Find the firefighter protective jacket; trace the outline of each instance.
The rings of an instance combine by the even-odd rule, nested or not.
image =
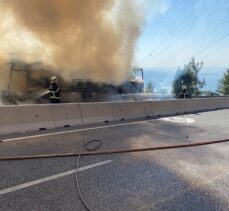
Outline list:
[[[56,99],[60,100],[60,89],[57,83],[51,83],[49,87],[50,97],[50,99]]]

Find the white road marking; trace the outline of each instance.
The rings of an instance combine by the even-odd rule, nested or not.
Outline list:
[[[177,117],[171,117],[161,118],[160,120],[169,122],[180,123],[192,124],[196,121],[192,118],[187,118],[179,116]]]
[[[60,135],[67,134],[84,131],[94,130],[108,128],[117,127],[122,126],[135,124],[139,124],[143,122],[150,121],[156,121],[165,120],[165,121],[169,119],[169,121],[171,117],[167,118],[150,119],[137,121],[124,123],[119,123],[111,125],[102,126],[92,127],[81,129],[77,129],[73,130],[65,131],[58,132],[48,133],[37,135],[26,136],[14,138],[0,140],[0,142],[4,142],[17,141],[28,139],[44,137],[56,135]],[[182,116],[178,116],[174,118],[182,118]],[[177,121],[172,121],[175,122]],[[185,123],[184,121],[183,123]]]
[[[0,196],[5,194],[13,192],[19,190],[23,189],[36,185],[53,180],[66,176],[76,173],[76,169],[72,170],[71,170],[58,174],[43,178],[39,179],[33,181],[18,185],[8,188],[1,190],[0,191]],[[107,164],[113,161],[111,160],[105,160],[107,161],[100,162],[86,166],[79,168],[78,171],[79,172],[92,168]]]
[[[139,121],[124,123],[111,125],[101,126],[88,128],[72,130],[59,132],[49,133],[44,134],[36,135],[27,136],[14,138],[8,139],[4,139],[0,141],[1,142],[18,141],[26,139],[35,138],[45,137],[48,136],[59,135],[72,133],[84,131],[94,130],[98,129],[102,129],[112,127],[117,127],[127,125],[141,123],[147,121],[152,121],[153,119],[151,120],[150,119],[146,120]],[[156,120],[155,118],[154,120]]]

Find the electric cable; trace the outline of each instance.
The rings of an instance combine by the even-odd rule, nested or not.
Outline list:
[[[189,19],[190,15],[193,13],[192,8],[188,13],[188,15],[177,24],[176,25],[172,31],[168,34],[167,35],[164,39],[160,41],[156,47],[154,49],[156,50],[151,50],[151,55],[149,56],[155,55],[154,60],[156,56],[157,58],[158,56],[158,55],[162,54],[165,50],[169,48],[172,44],[170,43],[165,47],[161,49],[159,47],[164,43],[170,38],[178,32],[179,32],[180,29],[182,29],[183,25],[187,26],[189,26],[185,23],[190,20]],[[147,60],[146,64],[148,62]]]
[[[177,51],[177,55],[175,56],[177,56],[181,55],[184,51],[188,49],[188,47],[194,46],[195,45],[199,43],[198,42],[206,38],[207,35],[209,35],[214,32],[219,28],[225,24],[226,23],[228,23],[228,19],[229,20],[227,16],[226,18],[224,18],[218,22],[217,23],[213,28],[211,28],[200,35],[200,37],[196,40],[194,45],[193,45],[193,41],[187,43],[181,48]],[[172,58],[174,57],[171,57],[168,59]]]
[[[151,50],[151,54],[150,57],[154,56],[154,60],[159,55],[165,51],[171,44],[171,43],[165,47],[161,49],[159,47],[168,40],[173,36],[171,35],[175,35],[177,30],[179,30],[186,21],[187,20],[187,16],[184,20],[183,18],[180,22],[177,23],[179,24],[176,24],[175,28],[168,34],[167,35],[163,40],[161,40],[155,48]]]
[[[84,144],[83,148],[87,151],[94,151],[98,149],[102,146],[102,144],[101,140],[92,140],[90,141],[89,141],[85,144]],[[93,147],[88,147],[92,144],[94,143],[96,143],[98,144]]]
[[[144,40],[151,34],[154,28],[156,28],[156,27],[161,21],[166,22],[164,20],[165,18],[165,16],[163,16],[164,17],[163,19],[159,19],[147,32],[147,33],[144,34],[142,38]],[[151,57],[154,52],[155,51],[151,49],[147,55],[141,60],[140,64],[140,66],[142,62],[144,64],[148,57]],[[171,9],[176,7],[175,6],[179,1],[180,0],[176,0],[173,4],[169,9],[169,10],[173,10]],[[164,40],[161,40],[159,44],[153,49],[157,49],[161,44],[162,43],[164,43]],[[168,39],[169,35],[168,35],[164,37],[166,38],[164,39]],[[182,21],[175,26],[177,26],[181,23],[184,21]]]
[[[214,27],[208,30],[201,34],[197,41],[196,41],[194,45],[196,45],[199,41],[203,40],[206,36],[210,34],[210,32],[214,32],[215,31],[226,23],[228,23],[228,18],[226,15],[226,17],[217,22]],[[187,43],[181,48],[177,51],[177,56],[183,53],[183,52],[188,49],[186,48],[193,45],[193,41]],[[199,25],[203,22],[209,17],[216,12],[219,8],[217,6],[217,8],[207,14],[203,20],[197,25]],[[160,55],[166,50],[174,44],[175,43],[171,43],[168,45],[159,52],[153,59],[154,59]],[[174,54],[173,56],[171,56],[165,61],[169,60],[170,62],[173,57],[174,59]],[[193,30],[188,28],[188,31],[184,30],[183,33],[185,32],[186,33],[191,32],[189,31]]]
[[[142,38],[144,39],[148,38],[148,36],[152,33],[153,29],[155,29],[157,25],[159,25],[160,22],[165,20],[162,20],[166,18],[165,17],[164,15],[163,18],[158,20],[159,21],[155,21],[157,22],[151,27],[146,31],[148,32],[145,32]],[[178,0],[174,0],[176,1],[172,4],[171,2],[172,6],[169,7],[169,10],[171,10],[176,7],[174,6],[180,1]]]
[[[224,45],[220,47],[215,49],[214,51],[207,54],[200,59],[200,61],[202,61],[210,56],[223,49],[227,47],[229,47],[228,45]]]
[[[209,36],[211,31],[211,33],[215,31],[222,26],[229,20],[228,17],[225,19],[220,21],[220,24],[216,25],[215,27],[210,29],[211,30],[208,30],[200,36],[198,40],[197,39],[193,45],[193,41],[186,44],[180,49],[177,52],[176,57],[182,54],[186,51],[187,51],[188,47],[191,47],[197,45],[201,40],[205,39],[208,34]],[[168,49],[175,44],[173,43],[169,43],[166,47],[161,50],[153,59],[154,60],[161,55],[162,55],[162,53]],[[170,60],[174,58],[174,54],[173,56],[171,56],[165,61],[171,61],[173,60]],[[190,29],[188,32],[191,31]]]
[[[86,140],[84,130],[84,124],[82,111],[80,103],[78,103],[80,114],[81,119],[82,133],[83,142],[80,153],[79,152],[77,156],[78,156],[76,165],[76,169],[75,180],[77,189],[79,196],[80,199],[83,205],[87,211],[92,211],[92,210],[87,203],[82,194],[79,182],[78,172],[80,165],[80,160],[81,156],[83,153],[83,149],[84,149],[91,152],[96,150],[101,147],[102,143],[101,140],[92,140],[88,142],[86,142]],[[97,143],[97,145],[93,147],[89,147],[89,146],[94,143]]]
[[[216,44],[222,40],[228,37],[229,36],[229,32],[225,34],[213,42],[212,42],[204,48],[199,51],[195,56],[202,54],[204,52],[212,46]]]
[[[79,196],[80,200],[87,211],[92,211],[92,210],[87,203],[82,194],[79,182],[78,173],[80,165],[80,160],[81,156],[98,155],[114,154],[129,153],[139,152],[150,151],[162,150],[171,149],[183,148],[200,146],[207,145],[229,142],[229,139],[218,140],[214,141],[208,141],[192,143],[188,144],[172,145],[153,147],[144,148],[128,149],[121,149],[117,150],[103,151],[95,152],[95,150],[99,149],[102,145],[102,141],[100,140],[93,140],[86,142],[86,140],[84,130],[84,124],[82,111],[80,103],[78,103],[81,118],[82,132],[83,143],[81,149],[79,153],[71,153],[55,154],[39,155],[27,156],[5,157],[0,157],[0,161],[18,160],[39,159],[48,158],[67,157],[78,156],[76,164],[76,171],[75,178],[76,186]],[[89,146],[96,142],[96,145],[92,147]],[[84,148],[88,152],[82,152]]]
[[[210,32],[214,32],[215,31],[226,23],[228,23],[228,18],[226,15],[226,17],[217,22],[214,27],[208,30],[202,34],[201,34],[199,38],[195,43],[194,45],[198,44],[199,41],[203,40],[206,36],[210,34]],[[184,45],[181,49],[179,49],[177,53],[178,53],[177,56],[181,55],[188,47],[193,45],[193,42],[188,42],[188,43]],[[217,6],[217,8],[210,12],[205,17],[198,25],[203,22],[210,16],[216,12],[219,8]],[[166,50],[174,44],[172,43],[171,43],[161,50],[156,56],[157,57],[163,53]],[[147,58],[152,56],[152,53],[150,53],[150,54],[146,56],[142,62],[143,64],[148,63],[149,59],[150,58]],[[173,61],[170,59],[174,58],[174,56],[170,56],[166,61]],[[191,28],[188,32],[192,30]],[[184,30],[183,32],[185,32]],[[155,59],[154,57],[153,59]]]

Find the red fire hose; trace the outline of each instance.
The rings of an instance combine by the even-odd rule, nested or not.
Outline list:
[[[195,147],[199,146],[216,144],[229,142],[229,139],[222,139],[224,140],[206,141],[193,143],[187,144],[174,145],[160,146],[144,148],[127,149],[123,149],[106,151],[91,152],[75,153],[70,153],[50,154],[37,155],[25,156],[5,157],[0,157],[0,161],[17,160],[37,159],[52,158],[65,157],[80,156],[78,155],[85,156],[99,155],[114,154],[129,153],[138,152],[151,151],[162,150],[175,149],[182,148]]]

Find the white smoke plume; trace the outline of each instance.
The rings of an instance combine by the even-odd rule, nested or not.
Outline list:
[[[100,82],[107,82],[116,84],[120,83],[127,78],[132,68],[132,64],[134,57],[134,51],[136,42],[140,34],[143,23],[144,12],[141,8],[144,3],[138,4],[133,0],[35,0],[0,0],[0,38],[1,42],[0,47],[0,55],[4,55],[7,59],[20,55],[19,57],[29,61],[42,61],[55,67],[59,74],[67,78],[85,78]]]

